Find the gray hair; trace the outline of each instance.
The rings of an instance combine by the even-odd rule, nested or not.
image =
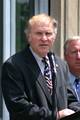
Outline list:
[[[65,41],[64,46],[64,55],[67,54],[67,50],[69,46],[69,43],[72,41],[80,40],[80,36],[72,36],[74,37],[70,37]]]
[[[28,35],[30,33],[32,25],[37,22],[41,22],[43,19],[46,23],[46,20],[53,24],[55,34],[57,34],[57,28],[58,24],[56,20],[50,16],[44,13],[40,14],[37,15],[33,16],[32,16],[26,24],[25,34],[26,33]]]

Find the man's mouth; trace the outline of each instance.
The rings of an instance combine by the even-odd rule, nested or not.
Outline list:
[[[41,44],[40,46],[44,47],[48,46],[48,44]]]

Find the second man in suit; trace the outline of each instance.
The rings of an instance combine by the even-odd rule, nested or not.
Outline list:
[[[76,107],[79,107],[80,109],[80,36],[73,36],[69,38],[65,41],[64,48],[64,57],[69,67],[69,72],[70,70],[69,74],[69,78],[71,78],[67,81],[68,85],[68,90],[69,94],[71,95],[69,95],[70,99],[68,100],[72,99],[72,94],[70,94],[71,93],[73,93],[77,100]]]

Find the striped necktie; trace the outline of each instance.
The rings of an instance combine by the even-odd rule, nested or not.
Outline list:
[[[80,79],[78,78],[76,78],[75,83],[77,96],[78,98],[79,101],[80,99]]]
[[[47,58],[43,58],[42,62],[43,62],[45,66],[44,69],[44,77],[45,77],[48,88],[49,92],[52,94],[52,83],[51,72],[50,68],[49,61]]]

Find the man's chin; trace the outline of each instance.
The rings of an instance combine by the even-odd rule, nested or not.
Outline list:
[[[41,55],[42,53],[42,57],[46,56],[49,51],[50,50],[46,51],[42,51]]]

